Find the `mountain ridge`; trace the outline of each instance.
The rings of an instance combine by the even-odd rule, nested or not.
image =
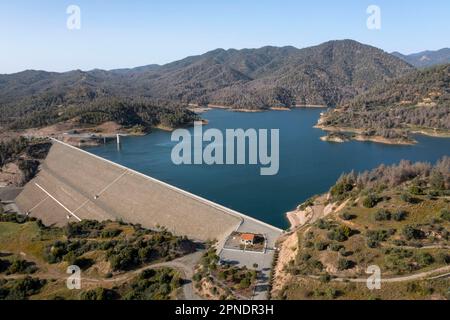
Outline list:
[[[281,47],[267,46],[257,49],[218,49],[163,65],[150,65],[129,69],[118,69],[110,71],[96,69],[89,71],[76,70],[60,73],[30,70],[10,75],[0,75],[0,108],[3,114],[0,121],[4,122],[20,116],[28,112],[58,106],[63,108],[72,105],[86,104],[96,99],[108,97],[137,98],[171,101],[187,105],[192,104],[204,105],[211,104],[221,105],[239,109],[266,109],[276,106],[290,107],[300,104],[322,105],[333,107],[352,98],[378,83],[392,79],[414,70],[412,66],[380,49],[351,40],[334,40],[316,46],[300,49],[291,46]]]
[[[444,48],[437,50],[428,50],[416,53],[405,55],[399,52],[392,52],[391,54],[401,59],[418,68],[425,68],[437,65],[446,64],[450,63],[450,48]]]

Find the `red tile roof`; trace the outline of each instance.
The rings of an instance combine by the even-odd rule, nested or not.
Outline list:
[[[253,241],[255,237],[255,235],[254,234],[244,233],[246,234],[241,234],[241,239],[247,241]]]

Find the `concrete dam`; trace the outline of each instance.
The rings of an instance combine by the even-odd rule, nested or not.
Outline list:
[[[216,239],[220,241],[236,230],[245,227],[246,231],[267,234],[270,245],[274,244],[275,238],[280,234],[281,230],[257,220],[187,192],[165,183],[56,140],[53,140],[53,145],[37,176],[25,186],[24,191],[17,197],[16,202],[21,211],[42,220],[44,224],[61,226],[68,223],[86,219],[99,220],[121,220],[141,225],[148,228],[154,228],[161,226],[178,235],[183,235],[202,241]]]

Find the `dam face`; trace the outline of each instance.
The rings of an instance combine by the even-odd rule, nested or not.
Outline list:
[[[21,211],[42,220],[44,224],[60,226],[85,219],[98,220],[121,220],[151,228],[161,226],[178,235],[183,235],[199,240],[223,239],[243,223],[243,217],[231,210],[139,173],[58,141],[54,140],[53,145],[37,176],[25,186],[24,191],[17,197],[16,202]]]
[[[267,299],[267,291],[274,254],[276,250],[276,240],[282,234],[282,230],[258,220],[212,202],[140,173],[53,139],[53,144],[36,177],[28,183],[15,201],[21,212],[42,220],[45,225],[63,226],[70,222],[85,220],[121,220],[152,229],[163,227],[177,235],[200,241],[219,240],[216,247],[221,261],[253,268],[256,264],[262,275],[254,291],[254,299]],[[227,242],[234,241],[235,233],[244,234],[248,232],[263,236],[265,245],[260,252],[244,250],[239,247],[226,245]]]

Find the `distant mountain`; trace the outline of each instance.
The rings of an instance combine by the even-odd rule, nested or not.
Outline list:
[[[229,50],[219,49],[164,65],[150,65],[132,69],[80,71],[79,70],[63,73],[55,73],[40,71],[27,71],[10,75],[0,75],[0,121],[9,122],[17,117],[58,107],[59,112],[66,107],[86,104],[94,100],[115,97],[128,98],[141,98],[168,101],[185,104],[191,103],[203,105],[214,104],[229,106],[234,108],[263,109],[275,106],[283,106],[290,107],[295,104],[326,105],[332,107],[350,99],[379,83],[401,76],[414,69],[411,65],[379,49],[350,40],[329,41],[314,47],[299,49],[292,47],[265,47],[258,49]]]
[[[401,59],[418,68],[424,68],[436,65],[445,64],[450,63],[450,48],[445,48],[435,51],[425,51],[413,54],[408,55],[404,55],[398,52],[394,52],[391,54]]]

